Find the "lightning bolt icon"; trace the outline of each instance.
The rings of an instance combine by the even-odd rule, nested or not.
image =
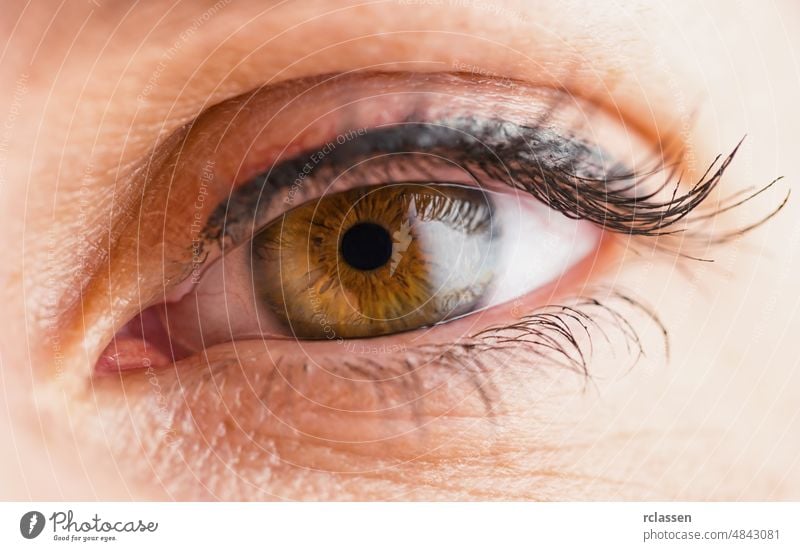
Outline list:
[[[36,514],[32,513],[29,521],[29,523],[30,521],[28,534],[30,535],[32,532],[37,523],[38,518]]]

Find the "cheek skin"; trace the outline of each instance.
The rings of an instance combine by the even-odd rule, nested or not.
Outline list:
[[[382,380],[366,380],[362,370],[342,366],[341,355],[319,354],[298,360],[298,353],[288,357],[279,345],[266,354],[261,343],[243,343],[237,346],[238,361],[230,350],[211,350],[213,368],[179,364],[176,370],[141,372],[121,379],[110,377],[95,380],[94,395],[85,402],[100,401],[98,421],[107,434],[119,434],[119,446],[112,446],[116,463],[139,465],[129,470],[141,474],[140,482],[157,493],[165,491],[173,498],[276,499],[342,499],[473,498],[534,497],[552,484],[556,466],[553,439],[563,420],[546,420],[544,411],[560,411],[551,401],[575,395],[580,382],[574,375],[553,376],[513,359],[486,356],[487,374],[481,379],[468,371],[422,361],[415,366],[414,355],[404,351],[392,357],[373,357],[385,367]],[[500,469],[514,476],[490,481],[488,472]],[[141,436],[140,446],[131,446],[128,432]]]

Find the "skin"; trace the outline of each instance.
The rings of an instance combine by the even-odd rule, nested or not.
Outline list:
[[[659,332],[643,313],[629,313],[650,354],[633,368],[600,349],[590,365],[593,380],[544,364],[527,354],[485,356],[494,400],[490,415],[467,372],[419,356],[415,344],[467,334],[493,320],[481,317],[419,335],[384,337],[376,343],[399,346],[399,351],[373,356],[392,380],[409,376],[395,367],[398,355],[415,362],[416,386],[364,381],[331,365],[343,352],[330,343],[246,342],[211,349],[214,370],[190,359],[173,368],[118,377],[93,377],[96,359],[120,326],[137,314],[143,295],[155,295],[178,276],[161,259],[182,254],[188,233],[178,214],[184,189],[177,177],[169,201],[156,190],[143,196],[139,161],[208,107],[266,84],[358,69],[424,72],[462,71],[568,89],[654,148],[678,141],[686,150],[686,181],[694,181],[717,153],[728,153],[746,132],[748,139],[724,178],[722,196],[784,176],[784,182],[719,222],[721,228],[745,226],[772,210],[800,174],[794,159],[800,143],[800,119],[794,116],[800,85],[798,6],[792,3],[625,3],[625,7],[589,2],[498,2],[469,7],[406,2],[242,2],[216,7],[195,2],[70,2],[55,16],[51,4],[5,1],[2,23],[0,111],[5,122],[0,151],[0,218],[6,243],[0,252],[0,300],[6,317],[0,336],[0,432],[8,449],[0,458],[2,499],[605,499],[800,499],[800,410],[797,405],[800,306],[800,205],[792,198],[776,218],[732,245],[707,249],[715,264],[678,262],[675,254],[635,255],[623,239],[577,280],[624,289],[644,298],[670,332],[670,358],[661,353]],[[492,312],[494,319],[516,315],[509,309]],[[535,295],[522,301],[525,308],[543,298]]]

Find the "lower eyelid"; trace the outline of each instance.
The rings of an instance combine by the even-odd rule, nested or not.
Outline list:
[[[200,434],[212,448],[218,440],[250,435],[255,446],[288,436],[338,444],[374,444],[404,437],[430,423],[448,416],[481,418],[485,416],[485,404],[476,385],[475,375],[467,372],[460,366],[431,366],[430,361],[439,354],[431,352],[404,352],[365,359],[342,360],[341,355],[317,356],[317,362],[297,359],[298,354],[264,353],[262,343],[238,343],[238,358],[216,359],[201,368],[192,361],[178,363],[177,371],[141,374],[123,379],[125,386],[137,378],[143,386],[158,381],[159,403],[155,411],[148,407],[149,415],[168,416],[173,433],[171,438],[177,441],[188,438],[194,443]],[[379,372],[385,379],[371,380],[362,377]],[[228,355],[231,351],[219,350],[211,354]],[[380,363],[380,370],[373,369],[376,358]]]
[[[457,342],[415,343],[394,351],[386,338],[386,352],[377,344],[365,354],[342,353],[343,345],[335,343],[313,343],[300,353],[294,343],[247,342],[233,343],[209,349],[207,358],[196,357],[179,363],[174,370],[141,372],[122,379],[111,378],[98,386],[124,384],[132,395],[143,394],[154,402],[141,404],[140,413],[169,420],[170,440],[196,440],[199,433],[212,448],[219,439],[247,435],[255,446],[287,434],[339,444],[374,444],[406,437],[435,422],[453,418],[491,419],[494,415],[506,413],[506,392],[537,385],[544,377],[550,387],[558,374],[566,374],[565,384],[579,389],[587,373],[577,361],[581,354],[564,337],[563,328],[569,325],[584,354],[593,338],[596,346],[610,337],[622,352],[632,341],[621,323],[603,314],[615,308],[625,316],[635,310],[626,299],[610,297],[604,306],[592,300],[577,301],[568,311],[557,307],[545,308],[510,325],[495,326]],[[637,342],[633,340],[631,358],[635,360]],[[517,406],[536,407],[532,402],[525,401]],[[567,318],[579,311],[585,318]],[[563,353],[552,346],[561,342]]]
[[[288,373],[307,373],[311,370],[327,372],[336,378],[356,383],[374,383],[389,384],[404,393],[403,401],[408,401],[408,393],[415,394],[414,384],[422,384],[423,370],[426,383],[441,379],[443,373],[451,371],[469,375],[471,383],[481,385],[479,378],[492,371],[481,368],[470,374],[469,361],[480,363],[479,356],[493,354],[525,354],[539,368],[549,364],[583,372],[586,368],[570,362],[582,353],[577,348],[581,341],[562,342],[563,348],[557,351],[553,346],[564,335],[562,331],[573,319],[558,327],[544,322],[555,319],[568,307],[577,311],[583,310],[587,320],[592,318],[592,309],[605,312],[605,306],[600,306],[592,300],[570,299],[570,293],[587,293],[587,282],[609,267],[608,250],[615,247],[614,240],[603,239],[597,253],[584,259],[575,273],[519,300],[505,303],[450,322],[409,332],[367,339],[319,341],[271,340],[240,341],[218,345],[204,352],[212,366],[234,364],[239,361],[247,363],[259,356],[280,367],[277,371]],[[588,323],[571,327],[575,332],[586,331]],[[195,364],[199,358],[193,358],[188,363]],[[545,306],[555,301],[556,306]],[[181,362],[181,368],[185,369],[186,363]]]

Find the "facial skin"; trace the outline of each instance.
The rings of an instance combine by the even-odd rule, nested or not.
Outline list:
[[[123,376],[95,377],[96,360],[121,326],[183,273],[165,258],[186,261],[188,176],[172,173],[166,185],[144,188],[143,159],[208,108],[259,87],[307,77],[360,70],[424,73],[461,72],[548,88],[563,88],[610,116],[621,128],[656,147],[678,140],[687,153],[686,181],[695,181],[718,153],[727,154],[746,133],[746,142],[722,180],[722,197],[784,177],[780,186],[731,213],[734,227],[746,226],[771,210],[800,175],[794,159],[800,145],[796,100],[800,92],[800,12],[792,2],[625,3],[471,2],[457,8],[445,2],[298,2],[166,3],[145,0],[137,3],[71,1],[56,14],[49,3],[6,2],[1,24],[0,217],[5,243],[0,252],[0,299],[5,315],[0,337],[1,432],[7,451],[0,458],[0,485],[3,499],[357,499],[544,499],[800,499],[800,410],[797,403],[800,314],[800,206],[793,197],[775,218],[737,242],[705,251],[715,263],[677,261],[676,254],[633,255],[621,240],[573,291],[591,282],[628,291],[645,300],[669,332],[670,354],[664,357],[660,333],[643,312],[630,314],[649,354],[629,370],[619,357],[599,353],[590,363],[591,382],[567,370],[538,365],[536,357],[486,355],[494,402],[490,416],[468,372],[420,360],[413,386],[361,380],[333,366],[343,351],[326,343],[246,342],[211,349],[212,370],[202,360]],[[395,367],[398,353],[415,360],[412,337],[396,335],[375,341],[401,350],[375,359],[384,380],[410,377]],[[480,330],[490,319],[477,317],[424,332],[423,343]],[[213,189],[204,214],[226,197],[230,189]],[[287,140],[301,133],[287,124]]]

